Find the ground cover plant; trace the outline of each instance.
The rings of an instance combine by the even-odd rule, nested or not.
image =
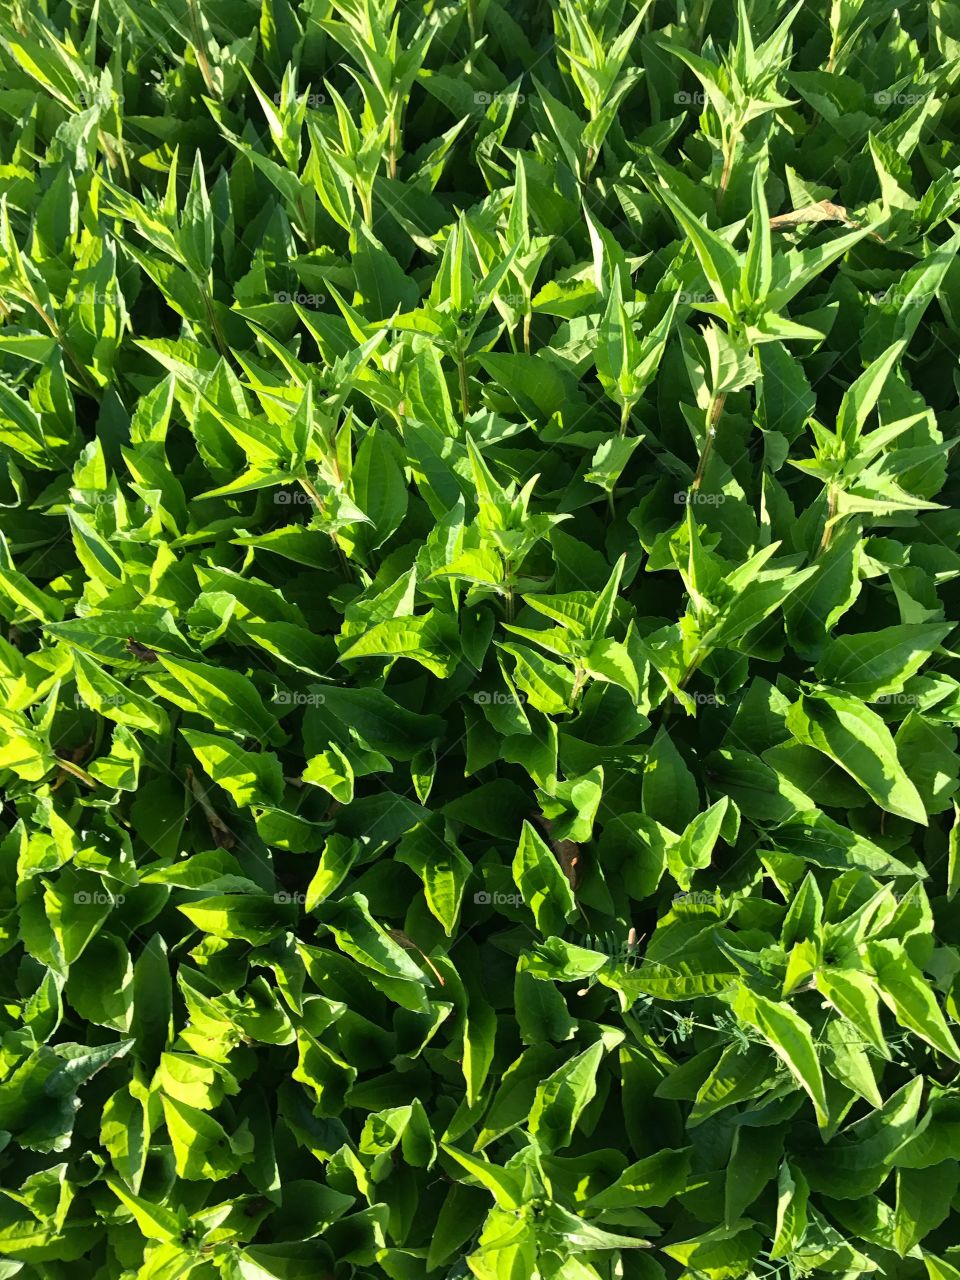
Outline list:
[[[943,0],[845,0],[790,7],[775,0],[425,0],[9,1],[0,29],[0,1280],[531,1280],[784,1279],[808,1276],[960,1278],[960,890],[957,476],[960,298],[960,15]]]

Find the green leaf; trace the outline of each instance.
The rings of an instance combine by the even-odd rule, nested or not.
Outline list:
[[[384,976],[418,984],[424,981],[423,971],[374,919],[369,912],[367,900],[360,892],[341,897],[336,903],[324,902],[315,907],[315,913],[333,934],[339,947],[367,968]]]
[[[841,443],[852,449],[858,439],[869,416],[880,396],[891,371],[902,355],[906,344],[902,341],[894,343],[861,374],[844,395],[837,417],[837,437]]]
[[[694,249],[708,283],[718,300],[722,301],[733,311],[737,311],[737,297],[740,285],[741,266],[738,254],[725,239],[708,228],[667,186],[653,188],[657,196],[665,203]]]
[[[177,1176],[194,1181],[216,1181],[229,1177],[240,1167],[240,1158],[234,1149],[225,1130],[217,1121],[203,1112],[161,1093],[164,1120],[174,1154]]]
[[[211,721],[216,729],[256,738],[265,744],[279,746],[288,740],[275,718],[267,709],[251,680],[239,672],[222,670],[205,663],[186,661],[159,653],[158,660],[169,676],[166,680],[150,675],[146,676],[147,682],[160,696],[165,697],[187,711],[197,711]]]
[[[643,781],[643,803],[644,811],[665,825],[676,827],[692,822],[699,808],[699,798],[696,782],[673,743],[665,728],[660,728],[646,760]]]
[[[397,859],[409,866],[423,881],[425,898],[430,911],[443,927],[448,937],[452,936],[458,920],[466,882],[473,868],[457,847],[448,843],[429,824],[418,824],[403,836],[397,851]]]
[[[887,941],[866,943],[866,957],[876,977],[877,989],[882,1000],[890,1008],[900,1025],[913,1032],[937,1050],[955,1061],[960,1061],[960,1048],[949,1028],[929,984],[898,943]]]
[[[854,697],[872,701],[884,695],[900,692],[907,680],[919,670],[953,628],[949,625],[933,624],[902,624],[859,635],[842,635],[830,641],[815,668],[820,679]]]
[[[597,1073],[604,1054],[604,1044],[599,1040],[587,1049],[571,1058],[538,1086],[529,1116],[529,1129],[546,1152],[553,1152],[569,1144],[580,1116],[595,1094]]]
[[[443,1143],[440,1147],[451,1159],[494,1196],[495,1201],[502,1209],[511,1210],[518,1208],[523,1200],[523,1182],[518,1173],[501,1167],[480,1156],[474,1156]]]
[[[543,936],[559,934],[575,909],[575,902],[569,882],[561,867],[556,855],[537,833],[531,823],[524,821],[522,834],[512,864],[513,879],[522,896],[524,902],[532,911],[537,927]]]
[[[813,1104],[819,1126],[825,1127],[829,1119],[827,1101],[823,1079],[810,1027],[789,1004],[771,1001],[743,985],[730,1002],[732,1011],[741,1022],[756,1029],[786,1066]]]
[[[822,692],[801,698],[788,712],[787,723],[797,740],[822,752],[854,778],[881,808],[917,823],[927,826],[927,816],[921,797],[900,763],[892,736],[880,717],[850,697]]]
[[[252,805],[279,804],[282,799],[284,785],[281,767],[277,756],[271,752],[255,752],[245,751],[229,739],[188,729],[181,729],[182,734],[209,777],[231,795],[235,804],[241,808]]]
[[[695,872],[709,866],[716,842],[720,835],[730,802],[726,796],[688,823],[681,839],[667,850],[668,868],[683,891],[689,889]]]

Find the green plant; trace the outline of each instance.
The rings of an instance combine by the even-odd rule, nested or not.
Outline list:
[[[950,5],[834,2],[828,14],[766,0],[535,0],[397,4],[395,0],[122,0],[28,7],[17,0],[0,19],[0,1133],[0,1280],[728,1280],[822,1275],[957,1280],[960,867],[957,441],[960,310],[960,26]]]

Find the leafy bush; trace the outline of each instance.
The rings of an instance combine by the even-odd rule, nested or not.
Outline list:
[[[960,20],[951,4],[837,0],[830,7],[702,0],[424,0],[159,0],[39,5],[13,0],[2,18],[0,184],[0,682],[2,1012],[0,1276],[32,1280],[349,1280],[861,1276],[957,1280],[960,847],[957,807],[957,493],[960,153]]]

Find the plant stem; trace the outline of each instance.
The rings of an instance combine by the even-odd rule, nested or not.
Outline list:
[[[322,498],[316,488],[305,474],[297,475],[298,481],[319,512],[324,515],[324,506]]]
[[[216,345],[221,355],[226,359],[230,353],[214,308],[213,300],[200,280],[195,277],[196,286],[203,300],[204,307],[206,311],[211,331]]]
[[[188,767],[186,771],[186,779],[189,791],[202,810],[210,828],[214,843],[221,847],[229,849],[235,845],[235,838],[226,824],[211,804],[203,787],[196,777],[192,768]]]
[[[625,400],[621,408],[621,413],[619,431],[619,438],[626,438],[626,432],[632,410],[632,404]],[[615,479],[612,486],[608,494],[608,504],[611,522],[616,516],[614,495],[616,487]]]
[[[826,518],[822,537],[814,559],[818,558],[826,552],[830,544],[835,526],[832,522],[837,514],[838,498],[837,490],[833,485],[827,487],[827,505]]]
[[[89,787],[95,788],[99,785],[98,781],[78,765],[62,757],[56,757],[58,768],[72,775]]]
[[[196,6],[196,0],[188,0],[188,7],[194,35],[194,47],[199,67],[209,94],[212,99],[217,97],[216,89],[213,82],[211,68],[202,45],[202,31]]]
[[[695,650],[693,655],[678,684],[679,689],[684,689],[689,681],[707,656],[710,651],[700,646]]]
[[[732,166],[732,152],[725,155],[721,179],[718,191],[718,203],[722,202],[726,192]]]
[[[129,183],[130,178],[130,172],[127,160],[127,146],[122,133],[123,127],[123,122],[118,105],[115,112],[117,119],[117,128],[116,139],[119,151],[119,157],[124,175]],[[102,141],[102,129],[98,132]]]
[[[392,113],[390,122],[389,141],[389,147],[387,159],[388,176],[392,179],[396,178],[397,170],[398,125],[396,115]]]
[[[578,660],[575,670],[575,679],[570,701],[571,709],[574,707],[583,689],[587,672]]]
[[[329,536],[337,552],[343,576],[345,581],[352,581],[352,577],[349,566],[349,563],[343,550],[336,537],[335,533],[331,531]]]
[[[532,315],[532,311],[528,309],[525,311],[523,319],[523,340],[524,350],[526,354],[530,355],[530,344]]]
[[[457,359],[462,414],[464,418],[468,418],[470,413],[469,394],[469,390],[466,366],[465,350],[461,346],[458,350]]]
[[[359,191],[364,223],[372,232],[373,226],[372,195],[372,189],[364,192],[361,188]]]
[[[712,449],[716,431],[716,427],[724,407],[726,396],[725,392],[711,398],[706,417],[706,435],[694,479],[691,485],[691,491],[696,492],[700,487]]]
[[[108,168],[112,171],[115,167],[117,163],[117,156],[112,147],[109,143],[103,130],[98,128],[98,141],[103,150]],[[125,176],[129,177],[128,171]]]
[[[467,0],[467,7],[468,25],[471,43],[472,48],[476,44],[478,33],[478,17],[476,7],[476,0]]]
[[[297,208],[300,216],[301,226],[305,241],[312,252],[316,247],[312,226],[310,224],[310,218],[306,210],[304,197],[302,193],[297,197]]]
[[[731,175],[736,148],[739,137],[739,129],[733,129],[724,147],[724,162],[718,192],[718,206],[723,203]]]
[[[297,479],[301,486],[307,494],[320,514],[324,515],[324,507],[323,500],[313,484],[306,475],[298,475]],[[334,531],[330,530],[329,535],[337,553],[345,581],[351,581],[352,577],[347,559]]]
[[[702,43],[706,32],[706,28],[712,6],[712,0],[705,0],[700,15],[699,28],[696,43],[697,48]]]
[[[506,621],[511,624],[514,620],[515,614],[514,579],[514,568],[512,560],[503,560],[503,580],[507,585],[501,589],[504,599],[504,608]]]
[[[47,313],[35,295],[30,295],[27,300],[44,322],[50,333],[60,346],[64,354],[76,371],[85,390],[95,398],[99,396],[99,390],[89,375],[86,369],[73,352],[59,326]]]

